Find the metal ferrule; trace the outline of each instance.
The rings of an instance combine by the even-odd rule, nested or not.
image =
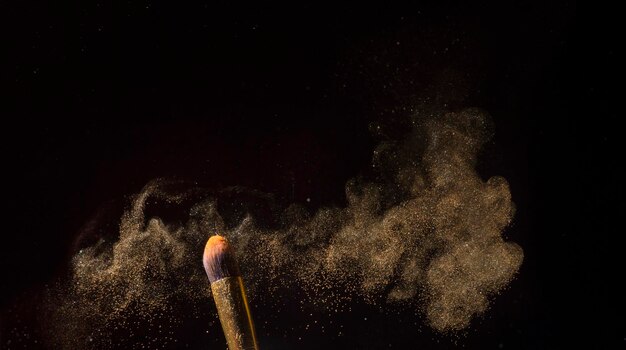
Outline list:
[[[211,289],[217,308],[218,313],[227,342],[229,350],[259,350],[254,327],[242,279],[241,277],[226,277],[211,283]]]

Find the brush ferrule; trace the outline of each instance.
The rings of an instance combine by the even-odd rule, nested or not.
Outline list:
[[[221,323],[227,342],[229,350],[259,350],[254,327],[244,287],[242,277],[225,277],[211,283],[211,288]]]

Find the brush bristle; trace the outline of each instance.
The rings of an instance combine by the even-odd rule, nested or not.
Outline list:
[[[227,277],[233,277],[240,276],[240,274],[237,263],[235,259],[233,250],[229,244],[228,240],[224,237],[215,234],[214,236],[210,237],[205,247],[203,258],[203,264],[208,277],[211,283]]]

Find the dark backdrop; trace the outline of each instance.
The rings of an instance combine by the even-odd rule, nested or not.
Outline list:
[[[402,107],[425,99],[452,110],[476,105],[492,114],[497,133],[482,155],[479,171],[485,176],[502,175],[508,179],[518,209],[514,224],[505,236],[523,246],[525,259],[518,278],[496,299],[492,308],[463,335],[450,337],[433,334],[420,318],[384,315],[363,305],[356,307],[341,340],[307,332],[284,339],[261,338],[262,343],[277,348],[422,348],[561,348],[568,344],[589,344],[596,348],[623,348],[626,334],[620,315],[622,300],[612,283],[620,279],[621,257],[608,248],[619,247],[623,233],[616,224],[623,209],[622,157],[617,152],[621,130],[616,127],[618,90],[617,56],[619,18],[615,10],[581,8],[573,2],[442,2],[410,5],[318,4],[233,5],[189,2],[165,5],[145,1],[108,2],[84,1],[72,4],[20,2],[2,4],[4,48],[9,61],[3,65],[2,141],[5,215],[0,240],[2,274],[0,348],[13,344],[34,348],[42,346],[28,298],[65,270],[78,230],[101,205],[111,202],[122,208],[126,198],[154,178],[174,176],[216,188],[237,184],[275,194],[281,202],[299,202],[311,208],[344,203],[344,182],[366,170],[376,139],[367,130],[371,121],[396,119]]]

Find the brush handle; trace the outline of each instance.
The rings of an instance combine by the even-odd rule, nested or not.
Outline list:
[[[226,338],[229,350],[259,350],[255,330],[246,296],[242,277],[226,277],[211,283],[211,289],[216,305],[221,324]]]

